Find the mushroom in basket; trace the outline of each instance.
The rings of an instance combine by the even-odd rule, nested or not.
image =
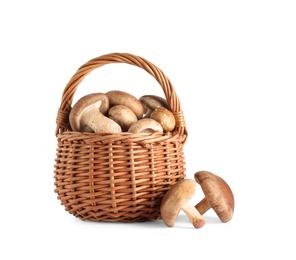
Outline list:
[[[101,93],[93,93],[84,96],[77,101],[73,107],[70,112],[69,119],[70,124],[73,131],[89,132],[102,133],[115,133],[122,132],[121,127],[114,121],[105,116],[109,108],[109,102],[108,98],[105,94]]]

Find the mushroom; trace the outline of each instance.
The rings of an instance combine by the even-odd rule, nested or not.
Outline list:
[[[194,177],[197,183],[200,184],[203,191],[206,197],[200,201],[195,207],[200,213],[202,216],[206,212],[211,208],[214,210],[222,222],[227,222],[231,220],[233,215],[234,209],[234,197],[232,191],[229,186],[225,181],[225,180],[218,176],[210,172],[206,171],[200,171],[195,173]]]
[[[143,118],[137,121],[132,124],[131,125],[128,130],[129,133],[148,133],[159,132],[163,132],[163,128],[162,128],[161,124],[154,120],[150,118]]]
[[[138,121],[137,117],[133,111],[129,108],[123,105],[116,105],[112,107],[111,107],[108,112],[108,117],[113,120],[120,125],[123,131],[127,131],[131,124],[137,121]]]
[[[164,98],[154,95],[144,95],[139,98],[139,100],[142,104],[144,108],[144,113],[143,117],[150,117],[151,113],[157,108],[160,107],[164,107],[168,109],[168,106],[166,101]]]
[[[158,107],[151,113],[150,118],[155,120],[161,124],[165,132],[172,132],[175,127],[176,121],[175,123],[175,118],[172,112],[169,110],[163,107]]]
[[[161,202],[160,209],[161,218],[165,224],[169,227],[173,227],[176,219],[178,215],[181,210],[186,214],[192,224],[193,224],[194,228],[201,228],[206,222],[198,211],[190,201],[196,190],[196,182],[192,179],[182,179],[172,185],[163,198]]]
[[[89,94],[84,96],[77,101],[71,110],[69,116],[69,120],[71,127],[73,131],[89,132],[102,133],[102,132],[107,133],[116,133],[122,131],[120,126],[114,121],[105,116],[109,107],[109,103],[108,99],[106,95],[102,93],[95,93]]]
[[[144,109],[142,104],[137,98],[130,94],[126,92],[118,90],[113,90],[106,93],[105,93],[109,100],[110,107],[116,105],[124,105],[132,110],[136,115],[138,119],[142,118]]]

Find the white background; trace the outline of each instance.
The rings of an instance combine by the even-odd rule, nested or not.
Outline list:
[[[269,259],[295,259],[295,219],[296,129],[295,122],[296,104],[295,100],[296,76],[296,1],[252,1],[130,1],[28,1],[1,1],[0,7],[1,125],[0,238],[0,259],[168,259],[172,257],[186,259]],[[184,147],[187,177],[192,178],[196,170],[209,170],[224,178],[231,187],[235,197],[235,212],[232,220],[227,223],[221,223],[212,210],[203,215],[208,223],[201,229],[194,229],[184,214],[180,214],[173,228],[168,228],[162,221],[139,223],[102,223],[84,222],[67,213],[54,194],[54,164],[56,144],[55,131],[55,121],[63,90],[69,79],[82,64],[95,57],[112,52],[127,52],[144,57],[160,68],[172,82],[181,102],[189,134],[188,140]],[[162,94],[159,85],[144,71],[126,66],[108,65],[97,70],[86,78],[78,88],[75,98],[85,93],[121,88],[138,96],[147,93]],[[191,202],[195,203],[204,196],[199,188]]]

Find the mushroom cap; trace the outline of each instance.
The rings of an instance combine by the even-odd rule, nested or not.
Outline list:
[[[163,132],[163,128],[162,128],[161,124],[153,119],[149,118],[143,118],[139,120],[131,124],[131,125],[128,130],[128,132],[133,133],[144,133]]]
[[[140,102],[145,105],[150,109],[153,110],[159,107],[164,107],[168,109],[168,105],[167,104],[166,99],[163,98],[159,96],[153,95],[144,95],[139,98]]]
[[[203,191],[205,195],[207,201],[212,208],[216,213],[222,222],[227,222],[232,219],[233,214],[234,210],[234,197],[231,189],[224,179],[210,172],[206,171],[200,171],[195,173],[194,177],[197,183],[200,184]]]
[[[106,114],[109,108],[109,101],[107,96],[103,93],[92,93],[84,96],[79,99],[74,105],[70,112],[69,117],[69,122],[71,127],[73,131],[85,131],[89,132],[92,131],[89,127],[89,126],[83,124],[81,120],[83,113],[90,110],[97,111],[98,111],[104,115],[105,114]]]
[[[138,121],[137,117],[133,111],[129,108],[123,105],[115,105],[108,110],[108,117],[113,120],[120,125],[123,131],[127,131],[131,124],[137,121]]]
[[[158,107],[151,113],[150,118],[155,120],[161,124],[163,128],[164,132],[172,132],[175,127],[176,122],[173,113],[169,110],[163,107]]]
[[[131,109],[136,115],[138,119],[142,118],[144,111],[143,105],[142,104],[136,97],[129,93],[123,91],[117,90],[113,90],[105,93],[109,100],[110,107],[116,105],[123,105]]]
[[[176,219],[183,206],[187,203],[189,199],[191,199],[194,194],[196,190],[196,182],[192,179],[182,179],[171,186],[170,188],[166,193],[162,200],[160,207],[160,211],[163,222],[168,226],[171,227],[173,226]]]
[[[150,117],[151,113],[157,108],[160,107],[164,107],[168,109],[168,107],[166,99],[156,95],[144,95],[139,98],[139,100],[142,104],[144,109],[144,117]]]

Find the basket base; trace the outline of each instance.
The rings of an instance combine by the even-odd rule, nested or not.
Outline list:
[[[62,201],[61,204],[65,206],[65,210],[70,214],[79,219],[84,221],[101,222],[124,222],[126,223],[137,222],[154,221],[162,219],[159,210],[161,201],[165,193],[159,195],[157,200],[150,204],[151,207],[146,208],[142,205],[131,207],[128,202],[125,207],[121,204],[116,208],[106,207],[106,202],[100,205],[92,205],[87,207],[84,205],[72,205],[66,206],[67,203]],[[59,197],[57,198],[61,200],[63,198]]]

